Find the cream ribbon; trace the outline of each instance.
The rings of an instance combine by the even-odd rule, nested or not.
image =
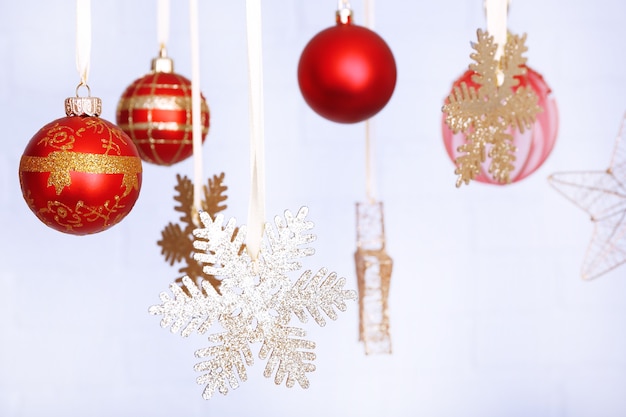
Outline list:
[[[340,10],[346,8],[350,9],[350,4],[349,0],[338,0],[338,10]]]
[[[80,85],[87,85],[89,71],[91,47],[91,5],[90,0],[77,0],[76,7],[76,65],[80,78]]]
[[[167,44],[169,40],[170,24],[170,0],[157,0],[157,37],[160,49],[166,49]]]
[[[248,254],[253,261],[257,261],[260,250],[264,231],[265,215],[265,166],[264,143],[264,128],[262,53],[261,0],[246,0],[247,45],[249,84],[250,149],[251,186],[248,213],[248,229],[246,243]]]
[[[497,61],[501,58],[504,52],[504,48],[507,41],[507,20],[509,0],[485,0],[485,8],[487,24],[487,30],[490,36],[493,36],[495,42],[498,46],[494,57]]]
[[[191,56],[191,88],[192,110],[192,141],[194,176],[194,206],[198,212],[202,209],[203,175],[202,144],[201,96],[200,90],[199,43],[198,0],[190,0],[190,34]]]
[[[365,20],[364,18],[365,25],[368,29],[373,30],[375,25],[374,16],[375,0],[364,0],[364,14]]]
[[[366,196],[369,203],[372,203],[376,201],[375,196],[375,187],[373,179],[373,165],[372,163],[374,152],[372,140],[373,120],[367,119],[365,122],[365,158],[366,192]],[[364,0],[364,4],[365,26],[372,31],[374,27],[374,0]]]
[[[375,194],[375,188],[373,178],[373,166],[372,161],[373,157],[372,130],[372,126],[373,122],[370,118],[365,121],[365,161],[366,191],[366,195],[368,202],[372,203],[376,201]]]

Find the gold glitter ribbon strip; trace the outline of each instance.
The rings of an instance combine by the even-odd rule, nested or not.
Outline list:
[[[54,186],[58,196],[65,187],[71,185],[70,171],[92,174],[123,174],[122,184],[126,189],[123,196],[127,195],[133,189],[140,189],[137,175],[143,171],[140,158],[132,156],[114,156],[98,154],[86,154],[71,152],[52,152],[47,157],[23,156],[20,163],[20,172],[49,172],[48,186]]]

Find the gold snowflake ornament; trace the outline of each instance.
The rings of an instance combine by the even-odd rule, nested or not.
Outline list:
[[[586,171],[554,173],[549,178],[550,184],[559,192],[590,215],[594,226],[594,232],[583,263],[581,275],[583,279],[588,280],[596,278],[626,263],[626,147],[625,114],[615,145],[611,162],[608,169],[604,171]]]
[[[191,278],[198,286],[202,280],[208,280],[216,289],[220,284],[213,276],[202,274],[202,266],[193,259],[193,243],[194,239],[193,230],[199,225],[199,218],[194,206],[194,187],[192,181],[185,176],[177,175],[177,184],[175,188],[177,194],[173,199],[179,203],[173,208],[182,214],[180,220],[183,225],[170,223],[161,231],[162,237],[157,243],[161,248],[161,252],[164,256],[166,261],[172,265],[179,262],[184,262],[184,266],[179,269],[180,273]],[[214,175],[203,188],[204,195],[201,201],[202,210],[214,216],[228,207],[223,202],[228,198],[225,194],[227,187],[223,184],[224,178],[224,172],[219,175]],[[175,281],[182,286],[182,276]]]
[[[325,316],[333,320],[337,319],[337,310],[346,311],[346,300],[356,299],[356,291],[343,289],[346,280],[322,268],[314,273],[308,269],[293,283],[287,274],[301,269],[302,265],[297,259],[313,255],[315,250],[307,245],[316,239],[309,231],[313,228],[312,222],[306,220],[308,210],[305,206],[294,215],[289,211],[285,211],[284,217],[275,216],[275,228],[269,223],[265,224],[264,235],[258,259],[253,262],[244,246],[247,230],[245,225],[237,228],[232,218],[224,225],[224,215],[220,214],[213,219],[207,212],[200,212],[201,227],[194,231],[195,260],[203,266],[203,272],[220,280],[220,293],[205,279],[198,286],[186,275],[182,280],[184,289],[175,283],[170,285],[171,295],[165,292],[160,295],[161,304],[150,307],[150,314],[162,316],[161,326],[185,337],[194,333],[205,334],[219,323],[219,331],[210,333],[207,340],[212,344],[195,352],[196,357],[203,360],[195,365],[195,370],[203,373],[197,379],[198,384],[204,385],[203,398],[210,399],[216,391],[225,395],[230,388],[237,388],[240,381],[247,381],[246,368],[254,364],[251,344],[262,343],[257,357],[267,361],[263,375],[268,378],[274,375],[274,382],[278,385],[285,381],[288,388],[297,383],[305,389],[310,385],[306,374],[315,370],[315,342],[305,339],[305,329],[290,325],[293,314],[303,323],[311,316],[320,327],[326,324]]]
[[[541,110],[538,104],[538,99],[531,87],[518,87],[519,81],[516,77],[526,73],[526,59],[522,54],[528,50],[525,44],[526,36],[509,35],[501,59],[496,59],[497,45],[491,36],[479,29],[477,33],[478,41],[471,46],[476,51],[469,56],[476,62],[469,64],[469,69],[475,72],[471,80],[478,85],[478,89],[465,83],[455,87],[441,110],[446,114],[445,122],[455,134],[461,132],[466,135],[466,142],[457,149],[462,155],[456,159],[457,188],[463,183],[467,184],[479,174],[481,166],[488,156],[490,158],[489,173],[499,183],[510,183],[510,172],[514,169],[516,147],[513,143],[512,130],[517,129],[523,133],[525,129],[530,129],[535,122],[536,116]]]

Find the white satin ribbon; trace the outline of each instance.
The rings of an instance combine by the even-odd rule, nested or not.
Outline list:
[[[373,135],[373,120],[368,118],[365,122],[365,159],[366,193],[367,200],[371,203],[375,202],[375,186],[373,178],[373,161],[374,149],[372,141]],[[372,31],[374,27],[374,0],[364,0],[364,4],[365,26]]]
[[[91,46],[91,5],[90,0],[77,0],[76,7],[76,65],[81,81],[81,85],[86,85],[88,79],[90,62]]]
[[[203,189],[203,171],[202,148],[202,131],[201,108],[200,75],[199,29],[198,10],[198,0],[190,0],[189,6],[190,10],[190,35],[191,57],[191,87],[192,109],[192,142],[194,173],[194,196],[193,203],[196,210],[200,211],[202,208],[201,204]]]
[[[249,106],[250,128],[250,156],[251,184],[248,215],[246,244],[248,253],[254,262],[258,259],[264,230],[265,216],[265,177],[263,93],[262,48],[261,0],[246,0],[247,43],[249,76]]]
[[[165,49],[167,44],[169,40],[170,26],[170,0],[157,0],[157,36],[160,49]]]
[[[490,36],[493,36],[494,42],[498,45],[494,59],[498,60],[501,58],[504,52],[504,48],[507,41],[507,21],[509,0],[485,0],[485,7],[487,23],[487,30]]]
[[[364,0],[364,12],[365,20],[364,18],[365,26],[371,30],[374,30],[375,25],[374,12],[375,4],[375,0]]]
[[[344,8],[350,8],[350,4],[349,0],[338,0],[338,10],[340,10]]]

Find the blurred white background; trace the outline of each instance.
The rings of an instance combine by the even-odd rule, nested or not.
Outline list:
[[[601,417],[626,416],[626,265],[592,282],[583,282],[578,274],[593,227],[586,214],[551,189],[545,178],[554,171],[606,169],[626,103],[626,3],[622,0],[514,0],[508,22],[513,33],[528,33],[529,65],[544,75],[555,95],[560,109],[560,131],[556,147],[544,166],[525,181],[504,187],[475,184],[456,190],[454,169],[445,152],[440,133],[441,104],[455,78],[466,69],[477,27],[485,27],[482,0],[376,1],[376,30],[391,46],[399,67],[395,95],[374,121],[377,195],[385,203],[388,250],[395,262],[390,299],[394,355],[366,357],[357,339],[358,303],[324,328],[306,324],[309,337],[317,342],[317,371],[310,375],[310,389],[287,389],[262,376],[264,365],[257,359],[246,382],[227,396],[204,401],[195,379],[193,351],[207,344],[205,337],[180,338],[159,327],[159,320],[146,312],[178,273],[164,261],[156,243],[164,226],[178,217],[172,208],[176,173],[192,175],[190,160],[169,168],[144,164],[143,188],[135,208],[122,223],[101,234],[81,238],[58,233],[40,223],[23,202],[17,175],[20,156],[31,137],[45,124],[63,115],[63,99],[72,95],[79,79],[75,67],[75,1],[0,0],[0,119],[3,132],[0,171],[0,417],[147,416],[336,416]],[[264,0],[263,13],[268,217],[308,205],[317,236],[316,255],[304,263],[309,269],[326,266],[344,276],[356,288],[353,255],[355,247],[355,202],[364,199],[364,124],[339,125],[322,119],[306,106],[297,86],[296,68],[303,46],[319,31],[333,24],[336,1]],[[204,150],[206,176],[225,171],[229,194],[227,214],[245,223],[249,193],[247,72],[245,34],[245,1],[201,1],[201,86],[211,109],[211,128]],[[104,102],[103,118],[114,122],[117,100],[128,84],[149,70],[150,61],[157,53],[155,0],[112,0],[92,2],[93,34],[90,87]],[[169,51],[179,73],[191,76],[187,2],[173,0]],[[363,2],[353,0],[356,23],[363,23]]]

